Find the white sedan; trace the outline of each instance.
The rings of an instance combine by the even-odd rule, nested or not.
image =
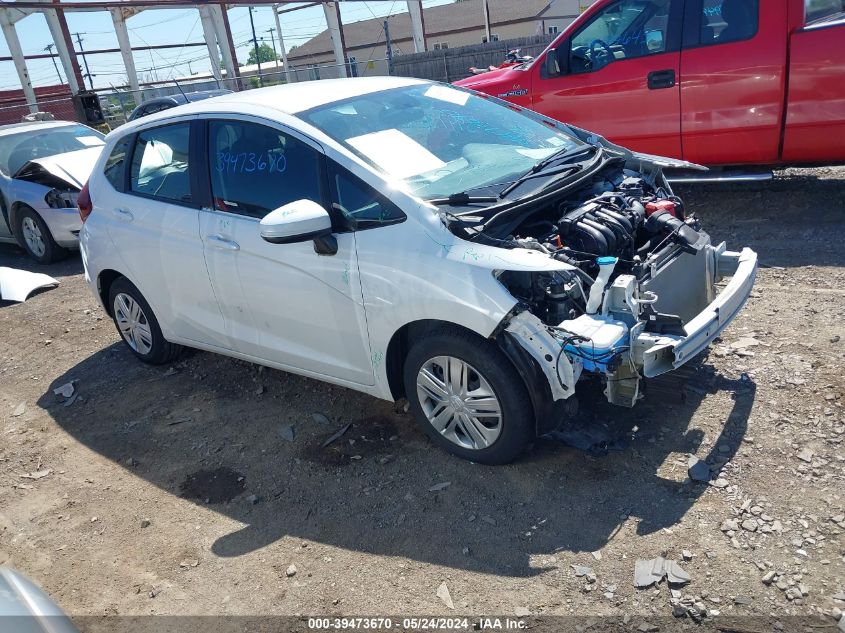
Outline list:
[[[421,80],[388,77],[300,83],[233,94],[172,109],[125,125],[108,136],[107,145],[78,203],[84,222],[80,238],[87,279],[135,356],[148,363],[168,363],[183,345],[213,351],[355,389],[389,401],[404,397],[433,442],[458,455],[482,463],[510,462],[535,437],[564,424],[580,379],[601,380],[611,403],[632,407],[641,396],[641,379],[678,368],[705,348],[738,313],[751,291],[757,267],[754,251],[733,252],[714,245],[672,192],[660,168],[690,164],[631,153],[596,136],[485,95]],[[718,294],[715,284],[725,276],[732,278]]]

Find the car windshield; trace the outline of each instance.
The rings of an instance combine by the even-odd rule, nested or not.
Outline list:
[[[7,176],[12,176],[28,161],[92,147],[102,147],[104,137],[101,133],[82,125],[69,125],[60,127],[48,126],[39,126],[29,129],[24,128],[21,132],[0,136],[0,172]]]
[[[553,154],[583,145],[580,140],[519,110],[508,107],[469,92],[437,84],[423,84],[367,94],[312,109],[298,115],[392,177],[403,181],[415,195],[425,199],[433,199],[459,192],[476,190],[513,181],[543,159]]]

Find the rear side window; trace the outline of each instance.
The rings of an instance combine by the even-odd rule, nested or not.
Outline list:
[[[131,192],[154,198],[170,201],[188,203],[192,201],[188,167],[190,123],[181,123],[150,129],[139,133],[134,147],[130,175],[130,186]]]
[[[309,145],[292,136],[273,128],[258,124],[240,121],[211,121],[209,125],[209,160],[214,207],[218,210],[258,218],[288,203],[306,198],[322,204],[321,185],[320,154]]]
[[[700,33],[700,45],[714,45],[750,39],[758,32],[759,0],[703,0]]]
[[[845,12],[845,0],[805,0],[805,23],[809,24],[825,20],[832,17],[842,17]]]
[[[117,142],[113,148],[105,164],[103,169],[105,177],[116,190],[124,192],[125,172],[126,159],[132,139],[132,135],[128,135]]]

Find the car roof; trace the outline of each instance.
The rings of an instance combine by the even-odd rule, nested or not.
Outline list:
[[[308,81],[230,93],[182,105],[135,119],[116,129],[112,134],[120,136],[137,128],[174,117],[195,114],[227,112],[245,114],[266,113],[267,109],[291,115],[316,107],[363,95],[401,87],[428,84],[433,82],[413,78],[397,77],[367,77]]]
[[[0,125],[0,137],[31,130],[33,131],[52,128],[70,126],[80,125],[73,121],[63,121],[38,121],[14,123],[15,124]]]

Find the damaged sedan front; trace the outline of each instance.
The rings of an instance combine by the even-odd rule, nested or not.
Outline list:
[[[86,126],[66,121],[42,121],[0,127],[0,209],[2,216],[0,223],[0,242],[18,243],[31,257],[40,263],[50,263],[59,259],[78,246],[78,234],[82,224],[76,207],[78,195],[87,180],[104,144],[102,134]]]

